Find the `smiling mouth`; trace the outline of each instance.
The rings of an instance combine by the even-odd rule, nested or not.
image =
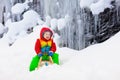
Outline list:
[[[46,39],[51,39],[48,37],[46,37]]]

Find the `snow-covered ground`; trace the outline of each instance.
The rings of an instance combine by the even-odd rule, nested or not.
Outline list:
[[[94,45],[80,51],[73,50],[68,48],[59,48],[57,49],[57,53],[59,53],[60,63],[60,65],[56,65],[44,66],[38,70],[31,72],[29,72],[29,65],[32,58],[35,54],[34,49],[34,45],[37,38],[39,38],[39,32],[41,27],[40,26],[36,26],[38,27],[35,27],[33,33],[22,38],[17,39],[14,44],[10,47],[8,47],[5,40],[3,39],[0,40],[0,80],[9,80],[7,79],[14,80],[120,80],[120,53],[119,48],[120,42],[120,32],[105,42],[100,44]]]

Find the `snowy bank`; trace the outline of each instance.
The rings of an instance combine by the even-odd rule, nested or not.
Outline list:
[[[31,72],[29,72],[29,64],[32,58],[35,54],[34,49],[34,44],[37,38],[39,38],[39,31],[40,27],[38,25],[31,34],[23,38],[18,39],[12,46],[13,47],[4,46],[4,49],[0,51],[0,61],[1,65],[0,72],[0,79],[3,80],[9,80],[7,79],[16,80],[33,80],[37,79],[46,80],[59,80],[63,79],[76,80],[120,80],[120,62],[119,64],[120,58],[119,50],[120,40],[120,32],[110,39],[103,43],[91,46],[83,50],[79,51],[74,50],[67,48],[59,48],[58,47],[57,52],[59,55],[60,61],[60,65],[56,65],[44,66],[38,70]],[[5,42],[0,40],[0,43],[3,45],[0,45],[1,47],[2,48],[4,44],[2,43]]]

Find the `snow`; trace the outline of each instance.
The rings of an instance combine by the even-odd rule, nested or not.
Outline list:
[[[54,35],[54,40],[57,46],[60,46],[60,37],[56,32]]]
[[[23,20],[22,20],[18,22],[13,22],[9,19],[4,26],[8,27],[8,33],[3,37],[5,38],[0,39],[0,80],[9,80],[7,79],[14,80],[39,80],[60,80],[64,79],[69,80],[120,80],[120,62],[119,64],[120,58],[119,50],[120,40],[120,32],[105,42],[100,44],[94,45],[80,51],[73,50],[65,47],[66,48],[61,48],[57,47],[57,51],[56,51],[59,55],[60,61],[60,65],[55,65],[44,66],[42,67],[38,70],[31,72],[29,72],[29,65],[32,58],[35,54],[34,47],[36,39],[39,38],[40,31],[42,27],[46,27],[50,26],[54,31],[57,28],[59,30],[63,29],[71,19],[72,18],[68,15],[62,18],[57,19],[55,18],[51,18],[50,16],[46,16],[46,18],[45,22],[41,20],[40,21],[40,16],[34,11],[33,10],[29,10],[23,14]],[[80,1],[80,5],[83,9],[85,7],[89,7],[92,11],[93,14],[98,14],[108,7],[109,8],[111,7],[110,2],[112,0],[86,0],[82,0]],[[12,13],[17,14],[21,14],[24,10],[28,8],[27,4],[30,0],[26,0],[25,4],[19,3],[12,7]],[[54,34],[54,39],[57,46],[59,46],[61,37],[57,34]],[[27,29],[33,27],[34,27],[32,33],[28,35],[26,32]],[[14,43],[10,48],[7,43],[7,42],[11,43],[14,42]],[[3,26],[1,23],[0,25],[0,32],[2,32],[2,28]],[[7,41],[6,37],[7,38],[9,39]],[[35,25],[40,24],[37,26]]]
[[[51,18],[48,14],[45,18],[45,23],[43,24],[50,27],[50,24]]]
[[[27,71],[29,70],[29,64],[32,58],[35,54],[34,47],[36,39],[39,38],[39,32],[42,27],[40,26],[36,26],[33,31],[34,32],[30,34],[22,38],[22,37],[16,40],[14,44],[11,47],[7,46],[5,40],[1,39],[0,42],[1,46],[0,44],[1,51],[0,49],[0,67],[1,65],[0,72],[0,80],[9,80],[7,79],[16,80],[33,80],[37,79],[44,80],[60,80],[64,79],[75,80],[120,80],[120,62],[119,64],[120,59],[119,48],[120,42],[120,32],[116,34],[116,35],[105,42],[100,44],[94,45],[80,51],[73,50],[68,48],[57,48],[57,51],[56,51],[59,55],[60,61],[60,65],[56,65],[44,66],[38,70],[31,72]],[[59,38],[57,36],[55,40]]]
[[[82,8],[87,7],[91,9],[89,10],[91,10],[93,14],[99,14],[99,13],[104,11],[105,8],[111,8],[112,7],[111,2],[112,1],[114,0],[80,0],[80,7]]]
[[[36,22],[38,22],[40,19],[40,17],[38,13],[33,10],[30,10],[28,11],[23,14],[23,22],[29,23],[27,25],[31,26],[35,26]]]
[[[81,8],[88,7],[93,3],[99,0],[80,0],[80,6]]]
[[[50,20],[50,24],[52,29],[55,30],[57,29],[60,30],[66,27],[66,25],[71,19],[72,18],[68,15],[67,16],[66,14],[64,18],[60,18],[58,19],[54,18]]]
[[[14,5],[11,10],[13,14],[21,14],[22,13],[30,7],[25,3],[18,3]]]
[[[2,23],[0,23],[0,33],[1,35],[4,31],[4,27]]]
[[[59,20],[58,18],[58,30],[60,30],[64,28],[66,24],[66,20],[64,18],[60,18]]]
[[[54,31],[57,27],[57,19],[53,18],[54,19],[51,19],[50,25],[51,23],[51,27]]]
[[[33,0],[25,0],[25,3],[33,2]]]
[[[9,43],[13,43],[18,37],[28,34],[26,33],[27,31],[27,29],[31,28],[36,26],[38,21],[40,21],[40,17],[39,16],[35,11],[31,10],[28,11],[23,14],[23,20],[22,20],[18,22],[11,22],[10,18],[6,23],[6,27],[8,27],[8,34],[7,32],[6,36],[9,40],[8,39]]]
[[[65,47],[66,48],[61,48],[57,47],[57,51],[56,51],[59,55],[60,61],[60,65],[55,65],[44,66],[42,67],[38,70],[31,72],[29,72],[29,65],[32,58],[35,54],[34,47],[36,39],[39,38],[40,31],[42,27],[46,26],[50,26],[53,29],[59,28],[57,29],[59,30],[63,29],[66,25],[72,18],[68,15],[62,18],[56,19],[49,16],[47,16],[45,22],[41,20],[40,21],[40,16],[34,11],[33,10],[29,10],[23,14],[23,20],[22,20],[18,22],[13,22],[9,19],[4,26],[8,27],[8,33],[3,37],[5,38],[0,39],[0,80],[9,80],[7,79],[14,80],[42,80],[60,80],[64,79],[69,80],[120,80],[120,58],[120,54],[119,48],[120,42],[120,32],[116,34],[116,35],[105,42],[100,44],[94,45],[80,51],[73,50]],[[101,12],[106,8],[108,7],[110,8],[111,7],[110,2],[112,0],[104,0],[106,1],[100,0],[82,0],[80,1],[80,5],[83,9],[83,7],[89,7],[92,11],[93,14],[97,14]],[[26,5],[20,3],[15,5],[12,9],[12,13],[17,14],[21,14],[27,7],[28,0],[25,1]],[[54,34],[54,39],[58,47],[59,44],[60,46],[60,41],[61,37],[57,34]],[[32,33],[28,35],[26,32],[27,29],[33,27],[34,27]],[[9,46],[8,46],[7,42],[14,43],[11,47]],[[0,32],[2,32],[2,28],[3,26],[1,23],[0,25]],[[34,0],[30,0],[32,2]]]
[[[120,5],[120,0],[116,0],[116,3],[119,7]]]
[[[93,14],[99,14],[99,13],[104,11],[105,8],[111,8],[112,7],[111,2],[111,0],[100,0],[96,3],[92,3],[90,7],[91,10]]]

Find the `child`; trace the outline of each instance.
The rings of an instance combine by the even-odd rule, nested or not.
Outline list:
[[[49,28],[45,27],[41,29],[40,35],[40,39],[37,39],[35,45],[35,50],[37,54],[40,58],[38,65],[38,69],[41,64],[42,60],[42,56],[46,54],[47,55],[48,55],[51,62],[52,63],[53,63],[51,55],[52,57],[56,50],[56,44],[54,43],[52,38],[53,34],[53,33]]]
[[[45,27],[41,29],[40,34],[40,38],[36,40],[35,47],[35,51],[37,55],[35,55],[32,59],[30,63],[29,70],[29,71],[33,71],[37,68],[38,70],[39,68],[42,64],[41,65],[42,61],[46,62],[45,61],[57,64],[59,65],[59,56],[56,52],[55,54],[56,49],[56,45],[53,40],[52,38],[53,34],[52,30],[48,29],[50,28]],[[45,63],[46,67],[48,64]]]

